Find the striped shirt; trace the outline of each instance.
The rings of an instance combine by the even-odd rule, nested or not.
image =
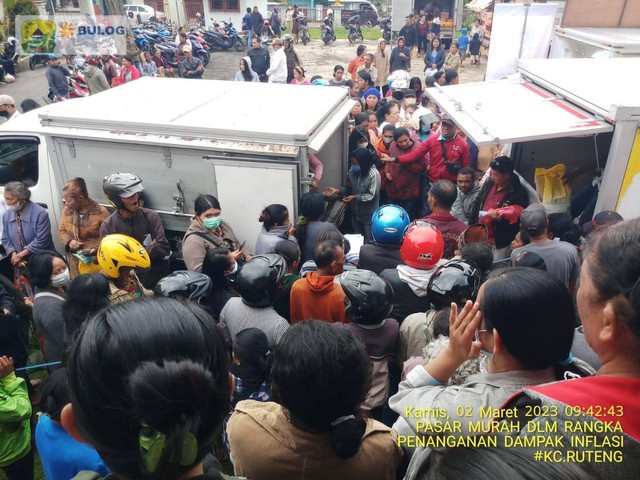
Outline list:
[[[275,311],[272,307],[258,308],[247,305],[243,302],[241,298],[236,297],[230,299],[220,313],[220,326],[233,343],[237,334],[241,331],[248,328],[258,328],[264,332],[268,340],[270,348],[273,348],[278,342],[280,338],[289,327],[288,322]]]

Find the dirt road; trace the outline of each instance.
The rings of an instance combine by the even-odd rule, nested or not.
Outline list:
[[[299,44],[294,47],[298,54],[307,73],[307,80],[316,75],[320,75],[327,80],[332,77],[334,65],[341,64],[346,68],[350,60],[355,56],[357,45],[352,45],[346,40],[338,40],[326,46],[319,40],[313,40],[307,45]],[[233,79],[238,68],[239,60],[247,53],[229,52],[214,52],[211,64],[207,70],[206,78],[225,80]],[[460,82],[476,82],[484,80],[485,64],[480,67],[463,66],[460,71]],[[423,78],[423,66],[422,55],[413,61],[412,72]],[[368,51],[373,53],[377,46],[377,42],[373,41],[360,42],[367,46]]]

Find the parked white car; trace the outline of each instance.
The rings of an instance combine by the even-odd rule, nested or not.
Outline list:
[[[125,5],[124,7],[127,14],[131,10],[136,18],[139,13],[142,21],[149,21],[151,17],[155,17],[159,19],[166,17],[163,12],[155,10],[154,8],[147,5]]]

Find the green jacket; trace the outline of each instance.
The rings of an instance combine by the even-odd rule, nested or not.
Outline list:
[[[18,377],[13,373],[0,380],[0,468],[10,464],[20,459],[30,451],[31,431],[30,427],[31,405],[24,379]]]

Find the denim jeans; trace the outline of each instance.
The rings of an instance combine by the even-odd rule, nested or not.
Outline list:
[[[250,29],[246,31],[246,36],[247,48],[252,48],[252,41],[253,31]]]

